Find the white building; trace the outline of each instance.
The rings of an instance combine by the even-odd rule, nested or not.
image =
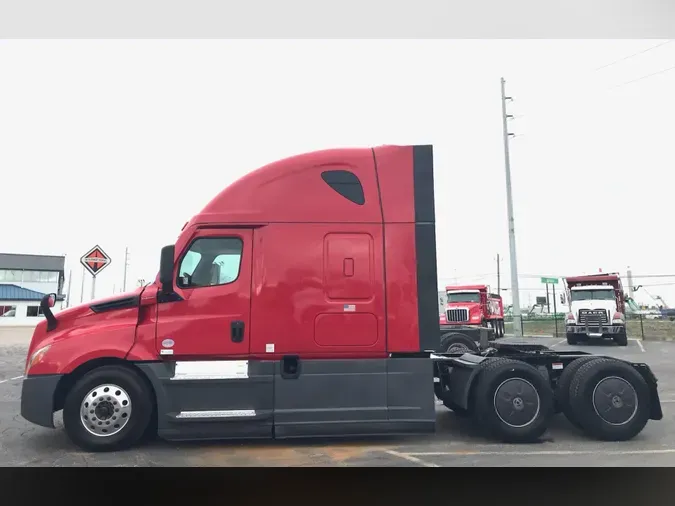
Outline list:
[[[56,299],[55,312],[63,307],[65,298],[63,294],[65,257],[61,256],[28,255],[14,254],[0,254],[0,326],[26,326],[34,325],[44,318],[39,307],[40,301],[45,294],[53,293],[57,295]]]

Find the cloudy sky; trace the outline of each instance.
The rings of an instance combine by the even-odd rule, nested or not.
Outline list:
[[[502,286],[510,285],[499,79],[504,75],[513,103],[512,175],[522,304],[541,294],[536,276],[631,270],[638,275],[673,274],[671,220],[675,178],[675,45],[661,41],[289,41],[5,41],[0,41],[0,210],[2,217],[1,252],[67,255],[67,269],[73,272],[72,300],[80,301],[81,255],[98,243],[114,261],[97,279],[97,296],[121,290],[125,246],[131,251],[127,286],[155,277],[161,246],[174,242],[183,224],[225,186],[243,174],[273,160],[307,151],[331,147],[432,143],[435,149],[437,229],[440,286],[455,281],[496,283],[496,255],[502,256]],[[675,277],[638,279],[653,293],[675,302]],[[86,278],[85,301],[90,295],[90,277]],[[462,223],[461,236],[452,223]]]

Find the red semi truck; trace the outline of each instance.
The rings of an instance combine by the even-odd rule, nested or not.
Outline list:
[[[21,397],[21,416],[38,425],[54,428],[53,413],[62,410],[65,430],[72,441],[89,452],[127,448],[154,433],[167,440],[277,438],[432,433],[436,426],[435,396],[456,413],[475,416],[476,423],[496,438],[514,443],[539,439],[555,411],[562,411],[588,433],[601,439],[626,440],[640,432],[649,420],[662,419],[656,379],[647,365],[577,352],[562,352],[535,345],[494,345],[485,351],[461,354],[439,353],[433,164],[432,146],[386,146],[367,148],[325,150],[284,159],[255,170],[224,189],[184,226],[175,244],[162,248],[159,273],[155,281],[128,294],[109,297],[52,313],[53,293],[40,302],[46,319],[37,325],[29,347]],[[598,384],[603,384],[604,397],[593,395]],[[138,219],[155,220],[156,213]]]

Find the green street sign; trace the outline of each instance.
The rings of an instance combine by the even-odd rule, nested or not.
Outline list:
[[[541,280],[542,283],[547,284],[558,284],[558,278],[552,278],[542,277]]]

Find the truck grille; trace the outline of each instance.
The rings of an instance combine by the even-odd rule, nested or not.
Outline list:
[[[579,324],[584,325],[605,325],[609,323],[609,320],[607,311],[602,309],[594,310],[581,309],[579,312]]]
[[[468,309],[447,309],[446,312],[446,320],[449,322],[464,322],[468,321]]]

